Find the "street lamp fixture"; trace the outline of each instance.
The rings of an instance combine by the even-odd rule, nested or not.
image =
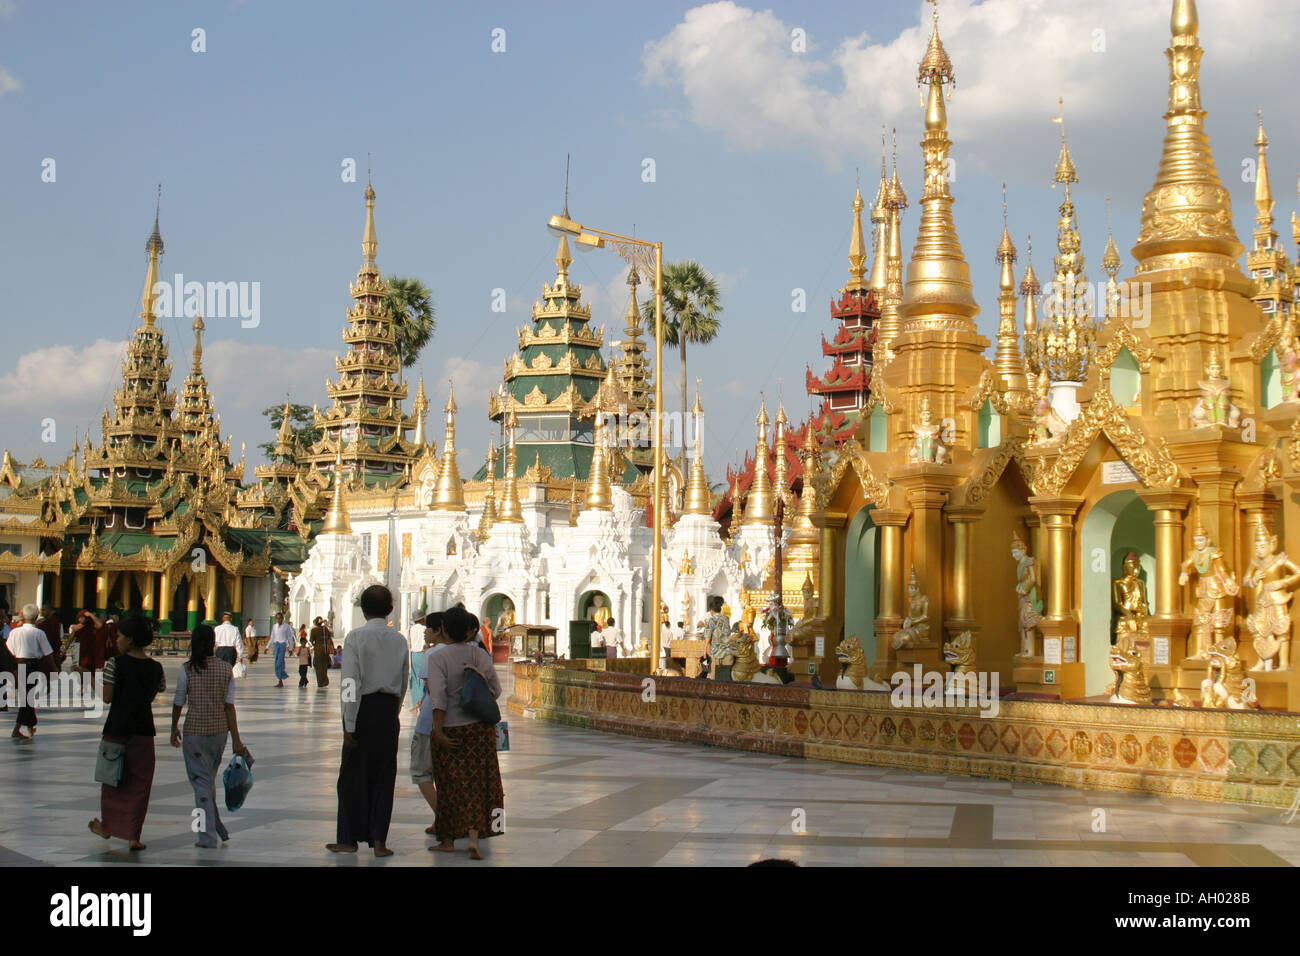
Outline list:
[[[580,251],[604,248],[611,248],[630,265],[654,276],[655,302],[655,361],[653,459],[653,524],[651,622],[651,671],[659,666],[661,651],[661,631],[659,617],[662,595],[661,566],[662,562],[663,508],[664,481],[661,410],[663,405],[662,378],[663,336],[663,284],[662,243],[650,242],[586,226],[568,218],[566,205],[565,215],[550,216],[547,227],[552,236],[572,238]]]

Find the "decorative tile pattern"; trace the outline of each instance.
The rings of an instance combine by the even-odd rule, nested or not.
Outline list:
[[[701,741],[716,745],[827,758],[842,762],[1058,784],[1287,807],[1300,781],[1300,722],[1291,714],[1002,700],[996,717],[983,718],[975,708],[893,707],[889,694],[819,691],[791,686],[723,684],[672,678],[657,678],[657,704],[640,704],[640,679],[637,675],[524,665],[517,671],[512,710],[566,722],[603,720],[609,729],[641,736]]]

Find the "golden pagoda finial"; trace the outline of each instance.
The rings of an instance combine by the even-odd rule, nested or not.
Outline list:
[[[997,260],[1001,266],[999,288],[999,323],[994,365],[1009,391],[1026,391],[1027,383],[1024,366],[1019,348],[1015,317],[1017,297],[1013,266],[1017,258],[1017,252],[1009,234],[1006,184],[1003,182],[1003,230],[997,249]]]
[[[1204,125],[1205,112],[1200,105],[1199,68],[1203,53],[1198,40],[1198,19],[1194,0],[1173,0],[1170,24],[1171,42],[1165,52],[1170,64],[1168,109],[1164,116],[1167,128],[1155,182],[1143,202],[1140,234],[1133,250],[1139,273],[1178,266],[1178,261],[1166,257],[1191,253],[1220,257],[1208,266],[1239,271],[1236,261],[1243,249],[1234,232],[1230,196],[1220,181]]]
[[[1061,115],[1052,119],[1062,125],[1062,147],[1053,179],[1053,189],[1056,184],[1064,185],[1064,196],[1058,212],[1057,254],[1054,258],[1055,273],[1043,323],[1039,326],[1036,357],[1039,367],[1047,369],[1052,382],[1082,382],[1091,362],[1100,323],[1092,314],[1092,305],[1087,294],[1078,294],[1086,285],[1082,245],[1069,186],[1078,182],[1077,172],[1069,153],[1065,130],[1063,99],[1058,100],[1061,106]]]
[[[889,186],[886,165],[886,151],[885,128],[882,123],[881,134],[882,145],[880,178],[877,192],[870,211],[870,220],[872,224],[873,260],[867,285],[872,291],[879,309],[885,292],[887,281],[887,233],[889,214],[888,204]]]
[[[768,468],[768,457],[769,449],[767,431],[769,420],[764,399],[761,403],[757,421],[757,439],[755,456],[754,477],[748,495],[749,502],[744,517],[744,525],[768,526],[773,520],[773,490]]]
[[[426,429],[426,417],[429,406],[424,386],[422,374],[418,379],[417,391],[414,402],[414,409],[417,417],[416,430],[412,441],[417,447],[422,448],[427,444]]]
[[[557,286],[567,285],[567,270],[572,261],[567,236],[561,235],[554,260],[557,268]]]
[[[154,228],[146,243],[146,252],[149,257],[141,303],[142,309],[140,316],[145,326],[153,326],[157,317],[155,309],[156,297],[156,287],[158,283],[158,258],[165,253],[159,226],[161,187],[159,183]]]
[[[1259,228],[1271,231],[1274,220],[1273,213],[1274,205],[1267,165],[1266,153],[1269,144],[1262,121],[1262,110],[1257,110],[1258,134],[1255,142],[1258,152],[1255,189],[1255,204],[1257,208],[1256,223]]]
[[[739,491],[739,475],[734,473],[731,477],[730,498],[732,506],[728,530],[730,536],[734,537],[743,522],[742,509]]]
[[[955,85],[955,73],[938,34],[937,1],[934,8],[935,20],[929,45],[918,69],[917,82],[926,92],[923,146],[924,162],[924,182],[921,218],[900,306],[904,328],[932,326],[969,332],[976,332],[974,320],[979,313],[969,273],[952,218],[953,197],[949,189],[949,154],[952,144],[947,134],[945,89]]]
[[[1033,380],[1042,368],[1038,356],[1038,330],[1036,316],[1035,297],[1040,294],[1041,288],[1032,265],[1032,236],[1027,236],[1026,268],[1019,287],[1019,293],[1025,300],[1024,331],[1023,335],[1024,351],[1024,362],[1027,375]]]
[[[192,372],[195,376],[202,377],[202,341],[201,337],[205,327],[202,317],[200,313],[196,313],[192,327],[195,335],[194,342],[192,364]]]
[[[505,425],[508,437],[501,505],[497,520],[501,523],[523,523],[522,509],[518,493],[516,470],[517,466],[516,441],[515,433],[518,427],[518,421],[513,407],[507,414]]]
[[[462,482],[458,470],[455,443],[455,415],[458,410],[454,398],[454,385],[449,382],[449,396],[445,408],[445,423],[444,444],[434,499],[431,510],[438,511],[465,511],[465,504]]]
[[[700,397],[699,379],[691,412],[694,419],[694,430],[691,469],[685,497],[684,514],[707,515],[711,513],[709,490],[703,464],[702,443],[704,415]]]
[[[333,474],[333,494],[330,510],[319,534],[351,534],[351,528],[344,500],[343,476],[341,452],[337,452]]]
[[[497,458],[496,450],[494,445],[490,445],[486,457],[486,485],[483,502],[483,509],[476,532],[476,537],[481,541],[486,539],[496,519],[496,510],[495,469]]]
[[[1113,229],[1111,223],[1111,196],[1106,198],[1107,208],[1108,241],[1103,255],[1102,266],[1104,272],[1114,279],[1122,266],[1122,261],[1113,237]]]
[[[290,402],[286,399],[281,422],[278,430],[275,451],[275,456],[280,459],[291,460],[295,457],[291,419],[291,409]]]
[[[887,211],[887,220],[881,229],[884,237],[885,278],[874,359],[878,367],[887,363],[891,353],[891,342],[900,329],[899,309],[903,296],[901,233],[901,213],[908,205],[907,198],[898,175],[897,152],[897,130],[893,129],[893,172],[885,191],[885,203]]]
[[[363,236],[363,260],[365,265],[372,266],[376,265],[377,249],[377,235],[374,220],[374,213],[375,193],[368,177],[368,182],[364,196],[366,205],[366,221]]]
[[[853,201],[854,216],[849,251],[849,266],[850,280],[841,291],[866,291],[869,287],[864,277],[866,273],[866,250],[862,222],[862,210],[865,206],[859,186]]]
[[[614,389],[613,368],[610,364],[595,397],[595,422],[592,457],[590,461],[585,500],[586,507],[591,510],[610,511],[612,507],[606,417],[609,407],[609,395]]]
[[[787,487],[788,465],[786,454],[788,443],[787,439],[788,421],[782,400],[779,405],[776,423],[774,450],[775,469],[774,480],[774,494],[789,503],[789,492]]]

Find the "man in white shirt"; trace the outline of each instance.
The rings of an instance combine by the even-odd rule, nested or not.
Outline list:
[[[608,660],[618,658],[622,639],[621,634],[616,625],[615,619],[610,617],[600,633],[603,640]]]
[[[222,615],[222,623],[214,629],[215,637],[215,656],[233,666],[243,658],[243,646],[242,637],[238,628],[232,622],[232,614],[225,611]]]
[[[6,641],[6,647],[16,660],[19,670],[19,681],[25,692],[27,674],[43,669],[52,669],[54,651],[45,632],[34,625],[40,613],[36,604],[25,604],[21,610],[22,624],[12,629]],[[20,739],[31,739],[35,736],[37,720],[35,708],[29,705],[18,708],[17,720],[11,736]],[[25,736],[21,730],[24,726],[29,729]]]
[[[284,687],[284,681],[288,676],[285,665],[287,651],[293,647],[295,640],[295,635],[292,627],[284,621],[284,616],[282,612],[275,615],[275,622],[268,645],[274,654],[275,675],[277,679],[277,687]]]
[[[370,844],[377,858],[393,855],[385,845],[392,813],[397,764],[400,706],[407,690],[410,662],[407,638],[386,621],[393,609],[392,593],[382,585],[371,585],[362,592],[359,603],[367,623],[345,635],[341,687],[344,744],[337,786],[338,802],[336,841],[326,846],[333,853],[354,853],[362,841]]]
[[[436,818],[437,808],[437,795],[433,775],[431,735],[433,725],[432,696],[428,691],[429,664],[435,653],[444,649],[448,641],[441,612],[431,612],[421,619],[421,626],[425,631],[416,686],[420,689],[421,699],[417,707],[418,715],[413,731],[410,748],[410,774],[412,782],[416,784]],[[431,825],[425,832],[432,835],[435,828]]]

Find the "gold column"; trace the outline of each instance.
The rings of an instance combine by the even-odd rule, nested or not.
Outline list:
[[[85,575],[80,569],[72,569],[73,589],[73,601],[74,609],[79,611],[84,608],[85,602]]]
[[[187,613],[192,616],[198,613],[199,587],[198,578],[196,574],[187,575]]]
[[[943,624],[952,636],[965,630],[977,630],[971,607],[972,558],[971,553],[971,524],[982,516],[982,509],[969,507],[948,508],[947,517],[953,528],[953,550],[948,581],[950,591],[949,598],[951,612]]]
[[[95,611],[107,611],[110,595],[110,576],[108,570],[99,570],[95,575]]]
[[[1047,540],[1045,552],[1037,555],[1041,579],[1046,590],[1044,636],[1063,636],[1077,634],[1077,618],[1073,596],[1074,574],[1074,517],[1083,500],[1082,496],[1063,495],[1054,497],[1031,497],[1029,501],[1039,515],[1041,524],[1040,535]]]
[[[147,571],[141,574],[139,580],[142,592],[142,609],[147,617],[154,617],[154,608],[155,572]]]
[[[243,577],[237,573],[233,575],[233,582],[231,592],[231,609],[237,616],[242,615],[243,585]]]
[[[172,579],[170,569],[159,572],[158,618],[159,622],[171,619],[173,594]]]
[[[880,531],[879,603],[875,625],[877,642],[876,663],[888,665],[893,653],[891,638],[902,623],[901,606],[904,578],[903,565],[903,531],[910,513],[904,509],[872,509],[871,518]]]
[[[217,620],[218,570],[216,565],[210,564],[207,569],[205,595],[205,610],[208,620]]]
[[[838,672],[838,662],[834,656],[836,635],[843,626],[845,618],[844,599],[845,591],[843,555],[845,546],[843,532],[847,522],[847,515],[842,512],[824,511],[816,518],[820,528],[819,569],[819,611],[823,619],[822,632],[824,638],[823,657],[814,660],[823,681],[831,680]]]

